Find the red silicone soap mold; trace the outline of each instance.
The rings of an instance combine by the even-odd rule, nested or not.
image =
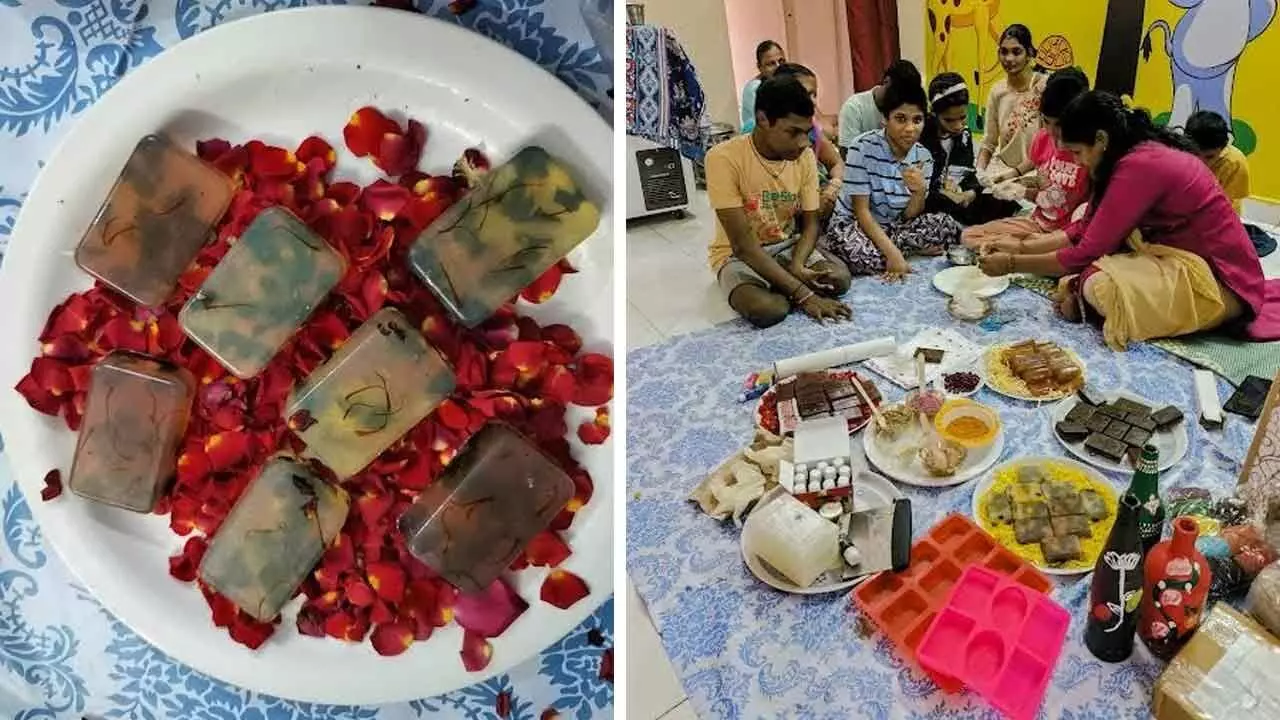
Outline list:
[[[1041,594],[1048,592],[1054,586],[1044,574],[1000,545],[996,540],[964,515],[953,513],[943,518],[912,546],[910,566],[900,573],[884,572],[861,584],[853,593],[853,600],[863,615],[888,636],[902,655],[916,661],[916,652],[925,634],[945,604],[953,588],[969,566],[981,566]],[[924,668],[938,685],[949,692],[958,692],[964,685],[959,679]]]
[[[982,566],[969,566],[953,588],[947,603],[924,634],[916,651],[920,665],[930,671],[956,675],[960,681],[980,694],[994,707],[1012,720],[1028,720],[1034,716],[1041,703],[1054,666],[1061,652],[1070,620],[1068,612],[1044,595]]]

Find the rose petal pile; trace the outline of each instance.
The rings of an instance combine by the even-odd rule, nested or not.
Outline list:
[[[561,534],[592,496],[592,478],[574,459],[567,439],[566,406],[602,406],[612,399],[612,358],[582,351],[582,338],[568,325],[543,325],[517,312],[514,300],[472,331],[455,324],[426,287],[411,276],[404,256],[418,234],[490,168],[481,152],[469,149],[449,176],[431,176],[415,170],[427,137],[425,128],[411,120],[403,127],[374,108],[359,109],[342,133],[349,149],[396,179],[380,179],[365,187],[331,179],[337,153],[322,137],[308,137],[293,152],[254,140],[239,146],[220,139],[197,143],[197,153],[232,179],[237,192],[215,236],[181,277],[177,291],[161,309],[138,308],[101,285],[71,296],[53,310],[39,338],[41,353],[16,388],[35,410],[62,417],[71,430],[79,429],[92,368],[103,355],[118,349],[138,351],[188,368],[198,381],[197,397],[177,461],[176,479],[154,511],[168,516],[173,532],[189,538],[180,554],[168,560],[172,577],[194,583],[207,543],[264,461],[278,450],[301,450],[302,442],[290,431],[306,425],[308,417],[280,418],[290,389],[325,361],[365,319],[387,304],[399,308],[452,363],[458,378],[456,393],[358,475],[345,482],[353,506],[343,530],[299,590],[305,598],[295,623],[302,634],[358,642],[368,637],[377,653],[394,656],[453,621],[463,627],[462,663],[471,671],[484,669],[493,654],[489,639],[500,635],[528,606],[503,579],[476,595],[464,596],[409,554],[394,522],[476,431],[492,418],[507,421],[539,444],[572,477],[576,492],[566,507],[514,562],[510,569],[548,568],[540,599],[565,609],[589,593],[584,581],[558,566],[572,554]],[[185,336],[176,320],[178,311],[260,210],[276,204],[290,209],[345,256],[349,270],[332,294],[257,377],[240,381]],[[275,623],[259,623],[201,584],[215,623],[238,642],[255,649],[272,635]],[[520,295],[535,304],[550,298],[572,266],[561,261]],[[583,442],[603,442],[608,433],[608,410],[598,407],[595,420],[578,429]],[[49,501],[61,491],[60,475],[50,473],[43,496]]]

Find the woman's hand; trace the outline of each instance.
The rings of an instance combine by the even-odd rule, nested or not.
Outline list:
[[[1024,253],[1024,242],[1011,238],[1001,238],[989,241],[983,246],[983,254],[987,254],[999,252],[1011,255],[1020,254]]]
[[[834,208],[839,195],[839,185],[832,184],[828,184],[822,191],[820,195],[820,204],[819,213],[822,218],[830,215]]]
[[[921,195],[927,192],[928,188],[928,184],[924,177],[922,169],[918,166],[911,166],[902,170],[902,175],[905,183],[909,191],[914,195]]]
[[[895,282],[899,281],[912,272],[912,268],[900,251],[895,253],[891,256],[886,257],[886,267],[882,277],[886,282]]]
[[[850,307],[837,300],[824,297],[813,293],[800,304],[801,310],[816,321],[824,323],[828,320],[843,321],[851,319],[852,313]]]
[[[989,276],[996,277],[1003,276],[1013,272],[1013,255],[1005,252],[996,251],[980,255],[978,259],[978,264],[983,273]]]

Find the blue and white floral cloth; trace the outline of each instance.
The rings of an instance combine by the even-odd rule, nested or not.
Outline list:
[[[854,318],[850,323],[822,326],[798,314],[763,332],[738,321],[628,353],[627,567],[698,715],[707,718],[794,718],[844,720],[851,718],[947,719],[1000,717],[975,694],[949,695],[898,656],[881,634],[864,629],[847,593],[818,596],[785,595],[753,579],[741,559],[738,531],[704,516],[687,498],[696,484],[728,456],[750,441],[754,404],[737,404],[742,379],[776,360],[885,335],[895,335],[902,343],[929,326],[950,327],[981,345],[1033,337],[1052,340],[1075,349],[1086,362],[1089,382],[1104,390],[1127,388],[1155,402],[1177,404],[1192,418],[1196,406],[1190,365],[1146,344],[1119,355],[1104,348],[1097,330],[1058,321],[1046,299],[1016,286],[994,300],[999,312],[1014,321],[994,332],[952,320],[929,279],[946,261],[921,261],[903,285],[887,285],[875,278],[855,279],[851,296]],[[1065,648],[1051,679],[1039,720],[1110,720],[1148,718],[1152,686],[1163,666],[1140,647],[1128,661],[1114,665],[1097,661],[1082,644],[1089,575],[1061,580],[1052,596],[1072,614]],[[1186,459],[1161,478],[1162,489],[1196,484],[1229,495],[1255,427],[1232,415],[1222,433],[1207,433],[1192,420],[1188,425],[1191,447]],[[1008,400],[984,390],[978,399],[999,408],[1007,437],[1002,462],[1018,457],[1066,454],[1053,437],[1049,408]],[[917,537],[948,512],[970,513],[974,482],[954,488],[930,490],[901,486],[911,503]],[[877,386],[893,400],[903,391],[878,378]],[[1110,475],[1116,489],[1127,488],[1128,476]]]
[[[564,719],[612,716],[613,684],[600,678],[602,647],[592,644],[589,631],[599,630],[606,648],[613,645],[612,599],[582,625],[535,659],[482,683],[444,696],[379,707],[342,707],[292,703],[223,684],[169,659],[113,618],[76,584],[58,558],[46,548],[25,499],[13,480],[8,462],[0,457],[0,518],[4,535],[0,547],[0,718],[22,720],[92,716],[146,720],[400,720],[431,716],[474,719],[498,717],[498,696],[507,693],[511,720],[537,720],[546,708],[555,708]],[[0,0],[0,251],[6,246],[25,194],[67,126],[125,73],[181,40],[216,25],[266,11],[309,4],[303,0],[180,0],[149,3],[127,0]],[[581,11],[588,5],[607,6],[606,0],[480,0],[472,10],[455,19],[444,0],[417,0],[420,11],[461,24],[512,47],[556,75],[599,108],[607,109],[612,90],[612,68],[590,36]]]

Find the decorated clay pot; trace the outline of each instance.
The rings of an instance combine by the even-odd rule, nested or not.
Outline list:
[[[1198,527],[1194,519],[1183,515],[1173,520],[1173,537],[1156,545],[1144,560],[1144,582],[1138,633],[1152,654],[1164,660],[1171,659],[1197,629],[1203,612],[1211,582],[1211,573],[1205,558],[1196,547]]]

